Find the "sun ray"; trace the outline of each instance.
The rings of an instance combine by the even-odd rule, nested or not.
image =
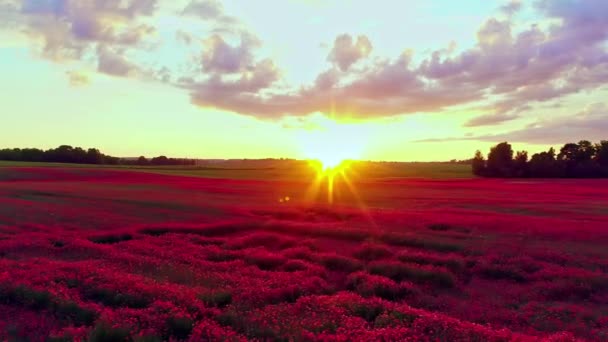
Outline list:
[[[370,225],[371,229],[373,230],[372,233],[378,232],[378,226],[372,216],[367,205],[365,203],[359,193],[357,189],[348,176],[345,172],[342,172],[343,179],[353,197],[354,197],[358,207],[365,217]]]

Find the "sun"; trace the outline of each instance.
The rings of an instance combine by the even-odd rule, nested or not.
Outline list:
[[[331,155],[327,154],[329,155],[319,157],[318,161],[321,163],[323,169],[326,170],[333,170],[339,168],[340,165],[346,162],[346,159],[337,155]]]
[[[317,119],[313,122],[312,129],[304,130],[299,134],[298,139],[302,155],[307,159],[315,163],[320,172],[338,171],[342,168],[348,165],[350,161],[362,159],[367,141],[367,135],[364,129],[361,125],[339,123],[325,117],[315,118]]]
[[[348,167],[354,159],[356,159],[357,154],[348,150],[341,150],[331,146],[326,147],[328,148],[310,154],[309,160],[312,166],[317,169],[318,172],[323,174],[340,172]]]

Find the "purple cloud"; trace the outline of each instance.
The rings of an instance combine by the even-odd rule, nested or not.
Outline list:
[[[188,15],[194,15],[199,17],[203,19],[215,19],[224,15],[224,11],[223,6],[219,1],[213,0],[206,0],[202,1],[193,1],[188,4],[181,13]]]
[[[459,137],[437,138],[419,140],[415,142],[436,142],[459,141],[469,140],[495,142],[505,141],[538,144],[562,144],[566,142],[576,142],[584,139],[596,141],[606,139],[606,132],[608,132],[608,106],[604,103],[593,103],[583,110],[570,116],[564,116],[550,119],[540,120],[520,129],[497,134],[478,135]]]
[[[128,61],[124,56],[108,47],[103,45],[99,45],[97,49],[98,63],[97,70],[102,73],[114,76],[126,77],[133,74],[137,71],[137,67]]]
[[[495,125],[524,116],[533,107],[551,104],[557,99],[583,91],[597,89],[608,82],[608,52],[605,47],[608,36],[608,2],[601,0],[540,0],[532,7],[546,19],[553,19],[550,26],[545,28],[535,25],[522,29],[514,24],[514,14],[521,10],[521,1],[510,1],[500,8],[501,16],[486,20],[479,28],[475,45],[458,53],[452,48],[441,48],[413,62],[411,51],[388,59],[372,56],[373,44],[366,36],[339,35],[334,40],[327,58],[328,66],[309,84],[289,85],[281,77],[283,73],[273,61],[258,55],[262,43],[255,35],[244,30],[238,20],[226,14],[221,2],[214,0],[198,0],[189,2],[179,14],[203,20],[211,33],[200,46],[197,32],[179,32],[177,38],[188,45],[186,65],[138,65],[124,57],[133,55],[155,31],[141,18],[155,13],[157,0],[93,0],[85,2],[62,0],[23,0],[21,11],[26,18],[29,33],[43,40],[43,54],[50,58],[81,58],[91,51],[95,52],[99,71],[115,75],[129,75],[147,68],[155,70],[152,75],[166,82],[180,81],[175,84],[189,92],[193,103],[202,107],[211,107],[266,119],[273,119],[285,116],[304,116],[314,112],[327,112],[333,109],[337,114],[366,119],[420,112],[440,112],[458,105],[470,105],[486,114],[470,120],[465,126]]]
[[[494,125],[508,121],[510,121],[518,118],[520,116],[516,114],[504,113],[495,113],[491,114],[487,114],[476,117],[468,121],[463,125],[466,127],[474,127]]]
[[[84,2],[64,0],[24,0],[21,4],[21,12],[24,16],[27,27],[26,31],[32,36],[43,40],[43,56],[56,60],[71,59],[80,59],[85,51],[104,51],[111,46],[117,49],[124,49],[133,48],[140,44],[146,37],[150,36],[155,32],[155,28],[139,21],[139,17],[152,15],[155,11],[157,0],[93,0]],[[97,56],[99,60],[108,60],[107,56]],[[104,45],[103,49],[95,48],[99,45]]]
[[[68,75],[68,79],[71,86],[75,87],[79,87],[87,85],[91,82],[90,81],[89,77],[85,74],[77,71],[70,71],[66,73]]]
[[[608,81],[608,54],[602,44],[608,35],[608,11],[596,11],[607,6],[599,1],[592,1],[594,5],[581,6],[581,1],[543,1],[538,6],[539,10],[550,18],[562,19],[548,30],[543,30],[534,25],[515,34],[510,20],[489,19],[480,28],[477,35],[477,45],[454,56],[446,49],[437,50],[417,65],[412,64],[407,54],[393,60],[377,61],[358,70],[351,70],[351,66],[369,55],[373,44],[364,36],[358,37],[356,42],[351,35],[341,35],[336,38],[328,59],[336,67],[320,73],[313,84],[289,89],[264,89],[264,94],[242,93],[225,93],[226,97],[193,102],[203,106],[213,106],[248,115],[266,118],[273,118],[288,115],[306,115],[312,112],[326,112],[332,109],[350,116],[365,118],[397,115],[418,112],[439,112],[451,106],[473,103],[484,100],[491,103],[482,108],[490,113],[468,121],[465,126],[491,125],[518,118],[535,103],[546,102],[585,90],[594,89]],[[227,57],[207,59],[227,61],[225,67],[218,63],[208,63],[218,67],[208,70],[227,73],[241,70],[254,57],[249,47],[231,47],[219,41],[218,48]],[[521,6],[515,0],[502,10],[517,11]],[[582,24],[588,16],[594,25],[589,27]],[[193,97],[200,98],[194,90]],[[241,87],[232,87],[238,91]]]
[[[328,61],[334,63],[343,71],[347,71],[351,65],[362,59],[368,57],[372,50],[372,45],[369,39],[364,35],[358,36],[356,41],[348,34],[342,34],[335,38],[333,47],[328,56]]]
[[[223,38],[216,34],[205,41],[205,49],[202,58],[202,67],[205,72],[235,73],[244,71],[252,66],[253,58],[252,49],[260,43],[254,38],[247,35],[243,35],[239,46],[232,46],[225,42]]]

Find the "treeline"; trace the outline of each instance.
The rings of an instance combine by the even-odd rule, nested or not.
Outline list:
[[[149,159],[143,156],[133,159],[116,157],[103,154],[98,149],[90,148],[86,150],[80,147],[74,147],[67,145],[62,145],[56,148],[45,150],[34,148],[24,148],[0,149],[0,160],[13,161],[40,162],[66,163],[112,165],[138,165],[142,166],[151,165],[194,165],[196,161],[192,159],[187,159],[169,158],[165,156],[160,156]]]
[[[487,177],[521,177],[548,178],[591,178],[608,177],[608,141],[604,140],[596,144],[583,140],[578,143],[568,143],[563,146],[558,153],[552,148],[545,152],[538,153],[529,158],[527,151],[514,152],[510,144],[506,142],[501,143],[491,148],[486,160],[481,152],[477,151],[472,161],[472,168],[475,175]]]

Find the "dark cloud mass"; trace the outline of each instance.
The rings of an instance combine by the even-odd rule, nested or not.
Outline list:
[[[252,67],[253,59],[253,48],[260,43],[253,37],[246,35],[242,35],[240,45],[234,47],[225,42],[221,36],[214,34],[204,42],[205,47],[202,58],[202,67],[203,71],[211,73],[215,72],[232,73],[241,72]]]
[[[219,1],[209,0],[206,1],[193,1],[186,6],[183,11],[183,14],[198,16],[203,19],[215,19],[224,15],[223,5]]]
[[[501,113],[496,113],[492,114],[488,114],[476,117],[468,121],[463,125],[466,127],[475,127],[482,126],[495,125],[507,121],[513,120],[519,117],[517,114]]]
[[[372,45],[369,39],[363,35],[358,37],[355,42],[349,34],[341,34],[335,40],[334,45],[328,57],[328,61],[335,63],[342,71],[347,71],[351,65],[362,59],[368,57],[372,50]]]
[[[521,0],[511,0],[499,8],[504,13],[509,16],[511,16],[515,14],[521,10],[522,6]]]
[[[247,79],[239,79],[228,88],[222,83],[214,82],[219,88],[217,92],[210,88],[215,84],[208,82],[189,86],[193,93],[194,103],[200,106],[227,109],[235,112],[252,115],[263,118],[276,118],[286,115],[299,116],[318,111],[325,112],[331,109],[339,113],[361,118],[369,117],[367,113],[373,113],[373,116],[387,116],[423,110],[435,110],[443,107],[473,100],[480,95],[465,88],[448,91],[427,84],[408,68],[410,58],[409,54],[404,54],[394,61],[387,61],[358,76],[358,79],[343,85],[336,84],[338,77],[335,71],[330,70],[320,75],[312,86],[302,87],[291,93],[275,93],[267,87],[260,87],[260,92],[253,93],[247,85]],[[245,82],[242,87],[237,84],[241,81]],[[266,82],[267,86],[273,85]]]
[[[339,113],[362,118],[388,116],[418,112],[437,112],[454,105],[473,103],[484,100],[491,102],[482,109],[487,113],[466,123],[469,127],[496,124],[518,118],[533,103],[546,102],[584,90],[595,89],[608,81],[608,54],[603,44],[608,36],[608,2],[602,0],[572,1],[546,1],[537,3],[537,10],[549,18],[561,20],[545,31],[535,25],[515,34],[511,19],[489,19],[479,28],[476,46],[453,56],[447,53],[450,49],[437,50],[417,65],[412,65],[408,52],[393,60],[378,61],[361,70],[351,70],[352,65],[368,57],[373,45],[364,35],[355,40],[348,34],[337,36],[328,58],[338,69],[330,69],[320,74],[312,85],[275,92],[271,89],[263,88],[263,93],[237,92],[242,88],[235,85],[230,93],[222,86],[222,96],[208,97],[209,93],[218,94],[204,86],[204,93],[199,93],[200,87],[190,87],[195,104],[204,107],[214,107],[264,118],[273,118],[285,115],[305,115],[317,111],[326,112],[333,108]],[[247,53],[242,46],[230,49],[218,44],[229,62],[223,71],[230,72],[251,60],[253,53]],[[521,9],[521,2],[511,1],[501,9],[512,15]]]
[[[65,74],[67,74],[70,85],[74,87],[79,87],[89,85],[90,81],[89,77],[85,74],[80,72],[74,71],[70,71]]]
[[[124,65],[130,65],[126,60],[119,63],[106,52],[109,46],[122,49],[135,49],[147,37],[155,33],[155,28],[138,20],[142,17],[153,15],[156,9],[157,0],[89,0],[85,1],[71,0],[25,0],[21,2],[20,11],[24,15],[28,34],[33,37],[42,41],[42,55],[55,60],[80,59],[85,51],[98,52],[98,71],[124,76],[131,73],[125,71]],[[124,66],[119,69],[119,64]],[[130,70],[135,68],[131,66]]]
[[[125,77],[133,74],[137,71],[137,67],[132,64],[124,57],[119,53],[104,45],[99,45],[97,51],[98,59],[98,63],[97,70],[102,73],[110,75],[115,76]]]
[[[227,15],[221,2],[217,0],[193,0],[182,10],[182,15],[200,18],[205,21],[214,23],[216,25],[215,30],[219,32],[232,32],[235,28],[239,26],[239,21],[237,18]]]
[[[506,141],[539,144],[562,144],[566,142],[577,142],[584,139],[597,141],[606,139],[606,132],[608,132],[608,106],[604,103],[595,103],[590,105],[585,109],[573,115],[540,120],[520,129],[497,134],[472,135],[460,137],[436,138],[419,140],[416,142],[441,142],[469,140],[495,142]]]
[[[210,29],[204,34],[177,30],[173,37],[197,55],[187,57],[188,66],[173,68],[169,65],[154,65],[153,76],[176,85],[191,94],[192,103],[201,107],[225,110],[264,119],[305,116],[311,113],[335,111],[336,115],[366,119],[420,112],[441,112],[452,106],[465,105],[482,114],[464,123],[468,127],[496,125],[525,117],[528,112],[540,106],[558,105],[557,101],[569,95],[596,89],[608,83],[608,0],[537,0],[532,7],[516,0],[504,1],[497,11],[497,17],[488,19],[479,26],[474,46],[458,52],[451,45],[414,58],[412,50],[406,50],[397,56],[384,58],[373,55],[373,42],[365,35],[353,36],[347,33],[336,36],[326,57],[327,67],[309,84],[288,85],[278,64],[265,56],[264,42],[252,32],[248,32],[237,18],[226,13],[222,2],[215,0],[195,0],[173,13]],[[87,52],[93,52],[98,71],[115,76],[130,76],[140,74],[147,66],[128,60],[156,30],[146,18],[155,14],[160,2],[153,0],[22,0],[18,6],[30,35],[40,40],[44,57],[55,59],[79,59]],[[530,9],[539,15],[539,23],[523,28],[517,18]],[[599,128],[598,113],[571,124],[571,127],[583,127],[593,122]],[[532,137],[516,131],[512,135],[531,141]],[[542,129],[559,129],[547,123],[539,123]],[[525,129],[535,133],[535,127]]]

